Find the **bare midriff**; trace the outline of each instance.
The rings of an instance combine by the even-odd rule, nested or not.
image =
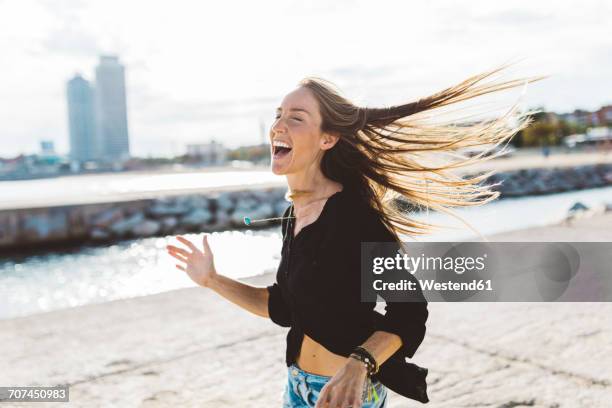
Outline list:
[[[306,372],[318,375],[327,376],[333,376],[339,371],[346,362],[348,358],[335,354],[328,350],[311,338],[304,334],[304,338],[302,342],[301,349],[296,361],[299,368]]]

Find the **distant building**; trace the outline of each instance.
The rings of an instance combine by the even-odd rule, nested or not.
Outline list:
[[[94,92],[88,81],[83,78],[80,74],[76,74],[73,78],[68,81],[66,90],[67,94],[70,144],[70,158],[77,162],[83,162],[100,158],[101,155],[100,146],[96,136],[96,126],[94,112]]]
[[[40,143],[41,150],[40,154],[36,156],[37,164],[49,165],[58,164],[62,163],[66,159],[56,153],[54,146],[54,142],[49,140],[41,140]]]
[[[46,156],[50,156],[55,155],[54,142],[49,140],[41,140],[40,143],[41,151],[41,155]]]
[[[612,125],[612,105],[602,106],[596,113],[600,124]]]
[[[612,140],[612,129],[604,126],[588,128],[586,132],[587,137],[592,140]]]
[[[566,147],[573,148],[577,146],[581,146],[590,145],[594,146],[603,145],[607,143],[612,143],[612,128],[601,126],[586,129],[586,134],[575,134],[567,136],[563,139],[563,143]]]
[[[109,162],[122,162],[130,158],[125,81],[125,69],[116,56],[101,56],[99,63],[95,70],[96,83],[95,98],[96,129],[102,143],[102,155]]]
[[[206,144],[191,144],[187,145],[187,155],[192,158],[197,159],[201,164],[212,165],[221,165],[225,163],[227,158],[227,149],[221,144],[214,141]]]
[[[586,111],[578,109],[571,113],[563,114],[559,115],[562,119],[570,123],[582,125],[591,125],[591,116],[592,116],[591,112]]]
[[[608,124],[612,124],[612,106],[608,105],[601,108],[598,111],[594,112],[578,109],[571,113],[557,115],[562,119],[570,123],[586,126],[598,126]]]

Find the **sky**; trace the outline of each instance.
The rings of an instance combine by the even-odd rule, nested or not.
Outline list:
[[[354,102],[369,106],[406,103],[452,86],[471,76],[509,61],[518,61],[504,74],[506,79],[549,75],[547,79],[529,84],[523,102],[526,107],[540,107],[561,113],[579,108],[593,110],[612,102],[612,2],[603,0],[558,1],[540,0],[497,2],[483,0],[419,2],[397,1],[293,1],[168,1],[0,0],[0,157],[39,152],[40,140],[53,140],[58,153],[68,153],[69,145],[66,81],[78,72],[91,81],[100,54],[115,54],[125,66],[131,155],[144,156],[170,156],[184,153],[186,144],[215,140],[231,147],[262,142],[261,129],[267,130],[282,99],[304,76],[315,75],[331,80]],[[508,104],[521,94],[517,91],[494,100]]]

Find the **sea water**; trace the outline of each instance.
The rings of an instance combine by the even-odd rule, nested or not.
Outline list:
[[[15,317],[82,305],[147,295],[195,285],[184,272],[175,267],[175,259],[167,254],[165,246],[170,243],[181,246],[173,236],[166,236],[125,241],[104,247],[84,247],[60,252],[0,259],[0,319]],[[505,199],[482,206],[454,210],[484,236],[496,233],[556,223],[564,218],[569,208],[578,200],[588,206],[612,203],[612,186],[550,195]],[[281,235],[279,227],[258,230],[237,230],[213,233],[209,239],[218,272],[232,278],[252,276],[276,270],[280,259]],[[478,237],[459,221],[444,214],[434,212],[414,214],[417,219],[456,228],[437,231],[425,237],[419,237],[418,241],[460,241]],[[196,246],[201,247],[202,234],[185,234]],[[412,241],[408,236],[404,241]]]

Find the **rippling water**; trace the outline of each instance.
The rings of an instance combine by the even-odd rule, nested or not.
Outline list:
[[[195,286],[185,273],[175,267],[175,260],[166,253],[165,246],[169,243],[182,245],[171,236],[156,238],[149,238],[127,241],[106,247],[86,247],[75,253],[62,253],[32,256],[22,260],[0,260],[0,318],[18,316],[92,303],[151,294],[178,288]],[[275,230],[214,232],[209,241],[215,257],[215,264],[219,273],[235,278],[260,274],[276,268],[280,259],[281,235]],[[195,243],[201,246],[201,234],[183,234]]]
[[[171,236],[156,238],[149,238],[127,241],[106,247],[90,247],[68,252],[0,260],[0,319],[26,315],[64,308],[162,292],[178,288],[195,286],[183,271],[176,269],[174,259],[166,254],[165,245],[176,240]],[[571,205],[578,200],[590,206],[612,201],[612,187],[552,195],[502,200],[481,207],[469,208],[455,211],[484,235],[534,226],[556,223],[562,219]],[[233,278],[245,277],[276,270],[280,259],[281,237],[279,227],[264,230],[232,231],[213,233],[209,242],[214,253],[216,266],[219,272]],[[419,241],[458,241],[474,237],[473,233],[456,220],[445,215],[434,212],[419,214],[417,218],[460,229],[437,232],[427,237],[420,237]],[[184,234],[195,243],[201,245],[201,234]]]

